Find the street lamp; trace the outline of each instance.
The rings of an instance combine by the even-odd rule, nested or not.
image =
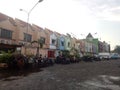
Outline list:
[[[39,3],[43,1],[44,0],[40,0],[29,10],[31,11],[27,11],[23,9],[20,9],[20,11],[25,11],[23,12],[27,13],[27,29],[26,34],[27,36],[23,36],[25,37],[25,42],[29,42],[28,41],[27,37],[28,37],[27,32],[28,34],[29,24],[29,18],[32,11],[37,5]],[[26,46],[25,48],[25,55],[26,53]]]
[[[23,9],[20,9],[20,11],[25,11],[23,12],[27,13],[27,31],[26,32],[28,33],[29,22],[29,18],[32,11],[37,5],[39,3],[43,1],[44,0],[40,0],[29,10],[31,11],[27,11]],[[27,37],[26,40],[27,42]]]

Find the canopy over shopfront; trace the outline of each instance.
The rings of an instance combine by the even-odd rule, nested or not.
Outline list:
[[[14,45],[2,44],[1,42],[0,47],[0,54],[1,52],[1,51],[8,52],[8,51],[13,52],[15,52],[16,49],[22,46],[20,45]]]

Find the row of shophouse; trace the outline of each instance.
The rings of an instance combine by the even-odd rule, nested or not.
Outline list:
[[[61,34],[58,32],[53,31],[47,28],[43,28],[34,24],[28,24],[25,22],[21,20],[16,18],[14,19],[4,14],[0,13],[0,51],[6,51],[10,50],[14,52],[17,51],[18,51],[23,54],[29,55],[31,54],[35,55],[36,53],[37,48],[36,48],[38,44],[37,43],[31,44],[32,41],[42,40],[43,42],[43,47],[39,49],[40,54],[45,55],[46,55],[49,57],[56,57],[59,53],[61,51],[71,51],[71,55],[72,53],[72,51],[77,50],[80,55],[84,55],[89,54],[94,55],[92,54],[97,54],[100,52],[110,52],[110,46],[108,43],[104,42],[98,40],[98,38],[93,38],[93,36],[89,33],[85,39],[78,39],[74,37],[73,37],[69,34],[63,35],[65,34]]]

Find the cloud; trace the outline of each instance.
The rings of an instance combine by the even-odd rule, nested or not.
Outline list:
[[[89,10],[91,14],[92,15],[97,18],[99,19],[99,18],[104,20],[115,21],[120,21],[120,0],[74,0],[76,1],[80,1],[78,2],[82,3],[82,5],[86,6]]]

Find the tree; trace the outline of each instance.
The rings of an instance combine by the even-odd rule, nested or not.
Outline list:
[[[38,39],[36,42],[35,40],[31,42],[31,44],[36,43],[38,44],[36,48],[37,48],[36,55],[37,56],[39,56],[39,49],[43,47],[44,42],[43,39]]]
[[[80,55],[79,56],[79,51],[74,47],[72,47],[70,51],[70,54],[75,55],[73,56],[79,57]]]
[[[120,46],[118,45],[117,44],[114,50],[114,52],[120,54]]]
[[[63,56],[68,57],[70,56],[70,51],[66,50],[63,50],[62,53]]]

